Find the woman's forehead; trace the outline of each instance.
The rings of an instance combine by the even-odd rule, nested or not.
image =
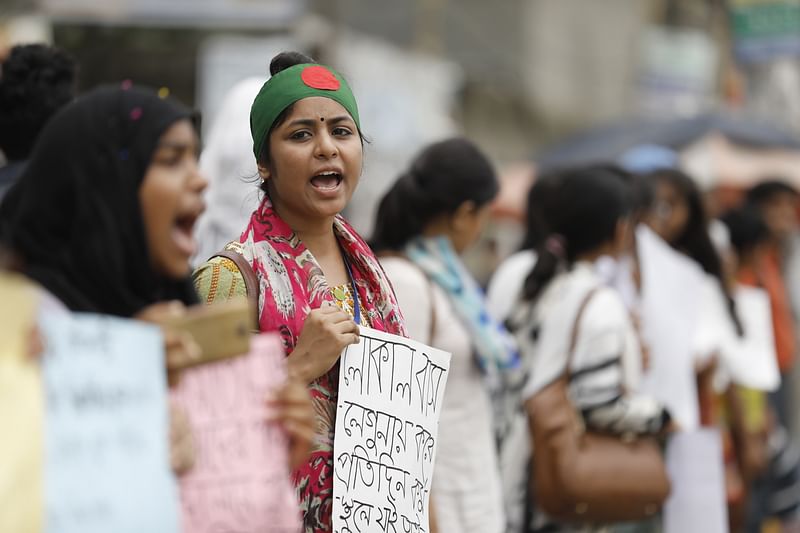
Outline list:
[[[329,120],[341,118],[354,122],[347,110],[339,103],[329,98],[317,96],[300,99],[292,106],[292,109],[286,120],[287,123],[299,119],[324,119]]]
[[[197,145],[199,141],[198,135],[192,123],[189,119],[180,119],[168,127],[164,132],[159,139],[159,146],[167,144],[172,145],[178,144],[181,145]]]

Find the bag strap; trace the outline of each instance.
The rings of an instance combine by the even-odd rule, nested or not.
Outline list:
[[[245,284],[245,290],[248,300],[257,304],[259,294],[257,277],[251,265],[241,253],[227,248],[217,252],[209,258],[218,257],[226,258],[234,263],[242,276]]]
[[[591,289],[584,297],[579,307],[572,327],[568,354],[565,368],[563,376],[568,380],[571,376],[571,368],[576,349],[580,322],[587,307],[593,296],[601,289],[598,286]]]

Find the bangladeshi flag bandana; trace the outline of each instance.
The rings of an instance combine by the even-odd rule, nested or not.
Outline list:
[[[269,132],[278,116],[288,107],[299,100],[315,96],[329,98],[341,104],[348,112],[360,130],[360,122],[356,101],[350,88],[342,76],[327,67],[317,64],[298,64],[283,70],[274,75],[262,86],[251,107],[250,122],[254,154],[257,160]]]

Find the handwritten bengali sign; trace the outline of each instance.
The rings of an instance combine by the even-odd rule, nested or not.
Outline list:
[[[333,528],[335,533],[384,532],[425,532],[429,530],[428,507],[437,441],[438,425],[449,368],[450,354],[408,339],[362,327],[360,342],[347,348],[341,356],[340,378],[334,447],[334,483]]]
[[[177,487],[170,468],[168,446],[168,406],[162,335],[158,328],[138,322],[97,315],[65,315],[45,318],[40,322],[46,350],[42,358],[45,390],[45,496],[46,516],[45,531],[55,533],[139,533],[146,531],[178,533]]]
[[[288,442],[284,433],[276,424],[265,422],[267,395],[285,382],[285,355],[279,337],[273,333],[254,336],[249,354],[192,368],[183,374],[177,388],[172,394],[173,401],[187,411],[195,440],[196,462],[193,469],[179,479],[184,533],[296,533],[300,531],[300,514],[288,467]]]

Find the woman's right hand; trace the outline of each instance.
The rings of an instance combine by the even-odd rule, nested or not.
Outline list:
[[[312,310],[306,318],[294,350],[288,358],[288,368],[290,376],[307,384],[328,372],[337,361],[341,353],[348,345],[359,343],[359,327],[348,315],[333,304],[324,304],[321,308]]]

